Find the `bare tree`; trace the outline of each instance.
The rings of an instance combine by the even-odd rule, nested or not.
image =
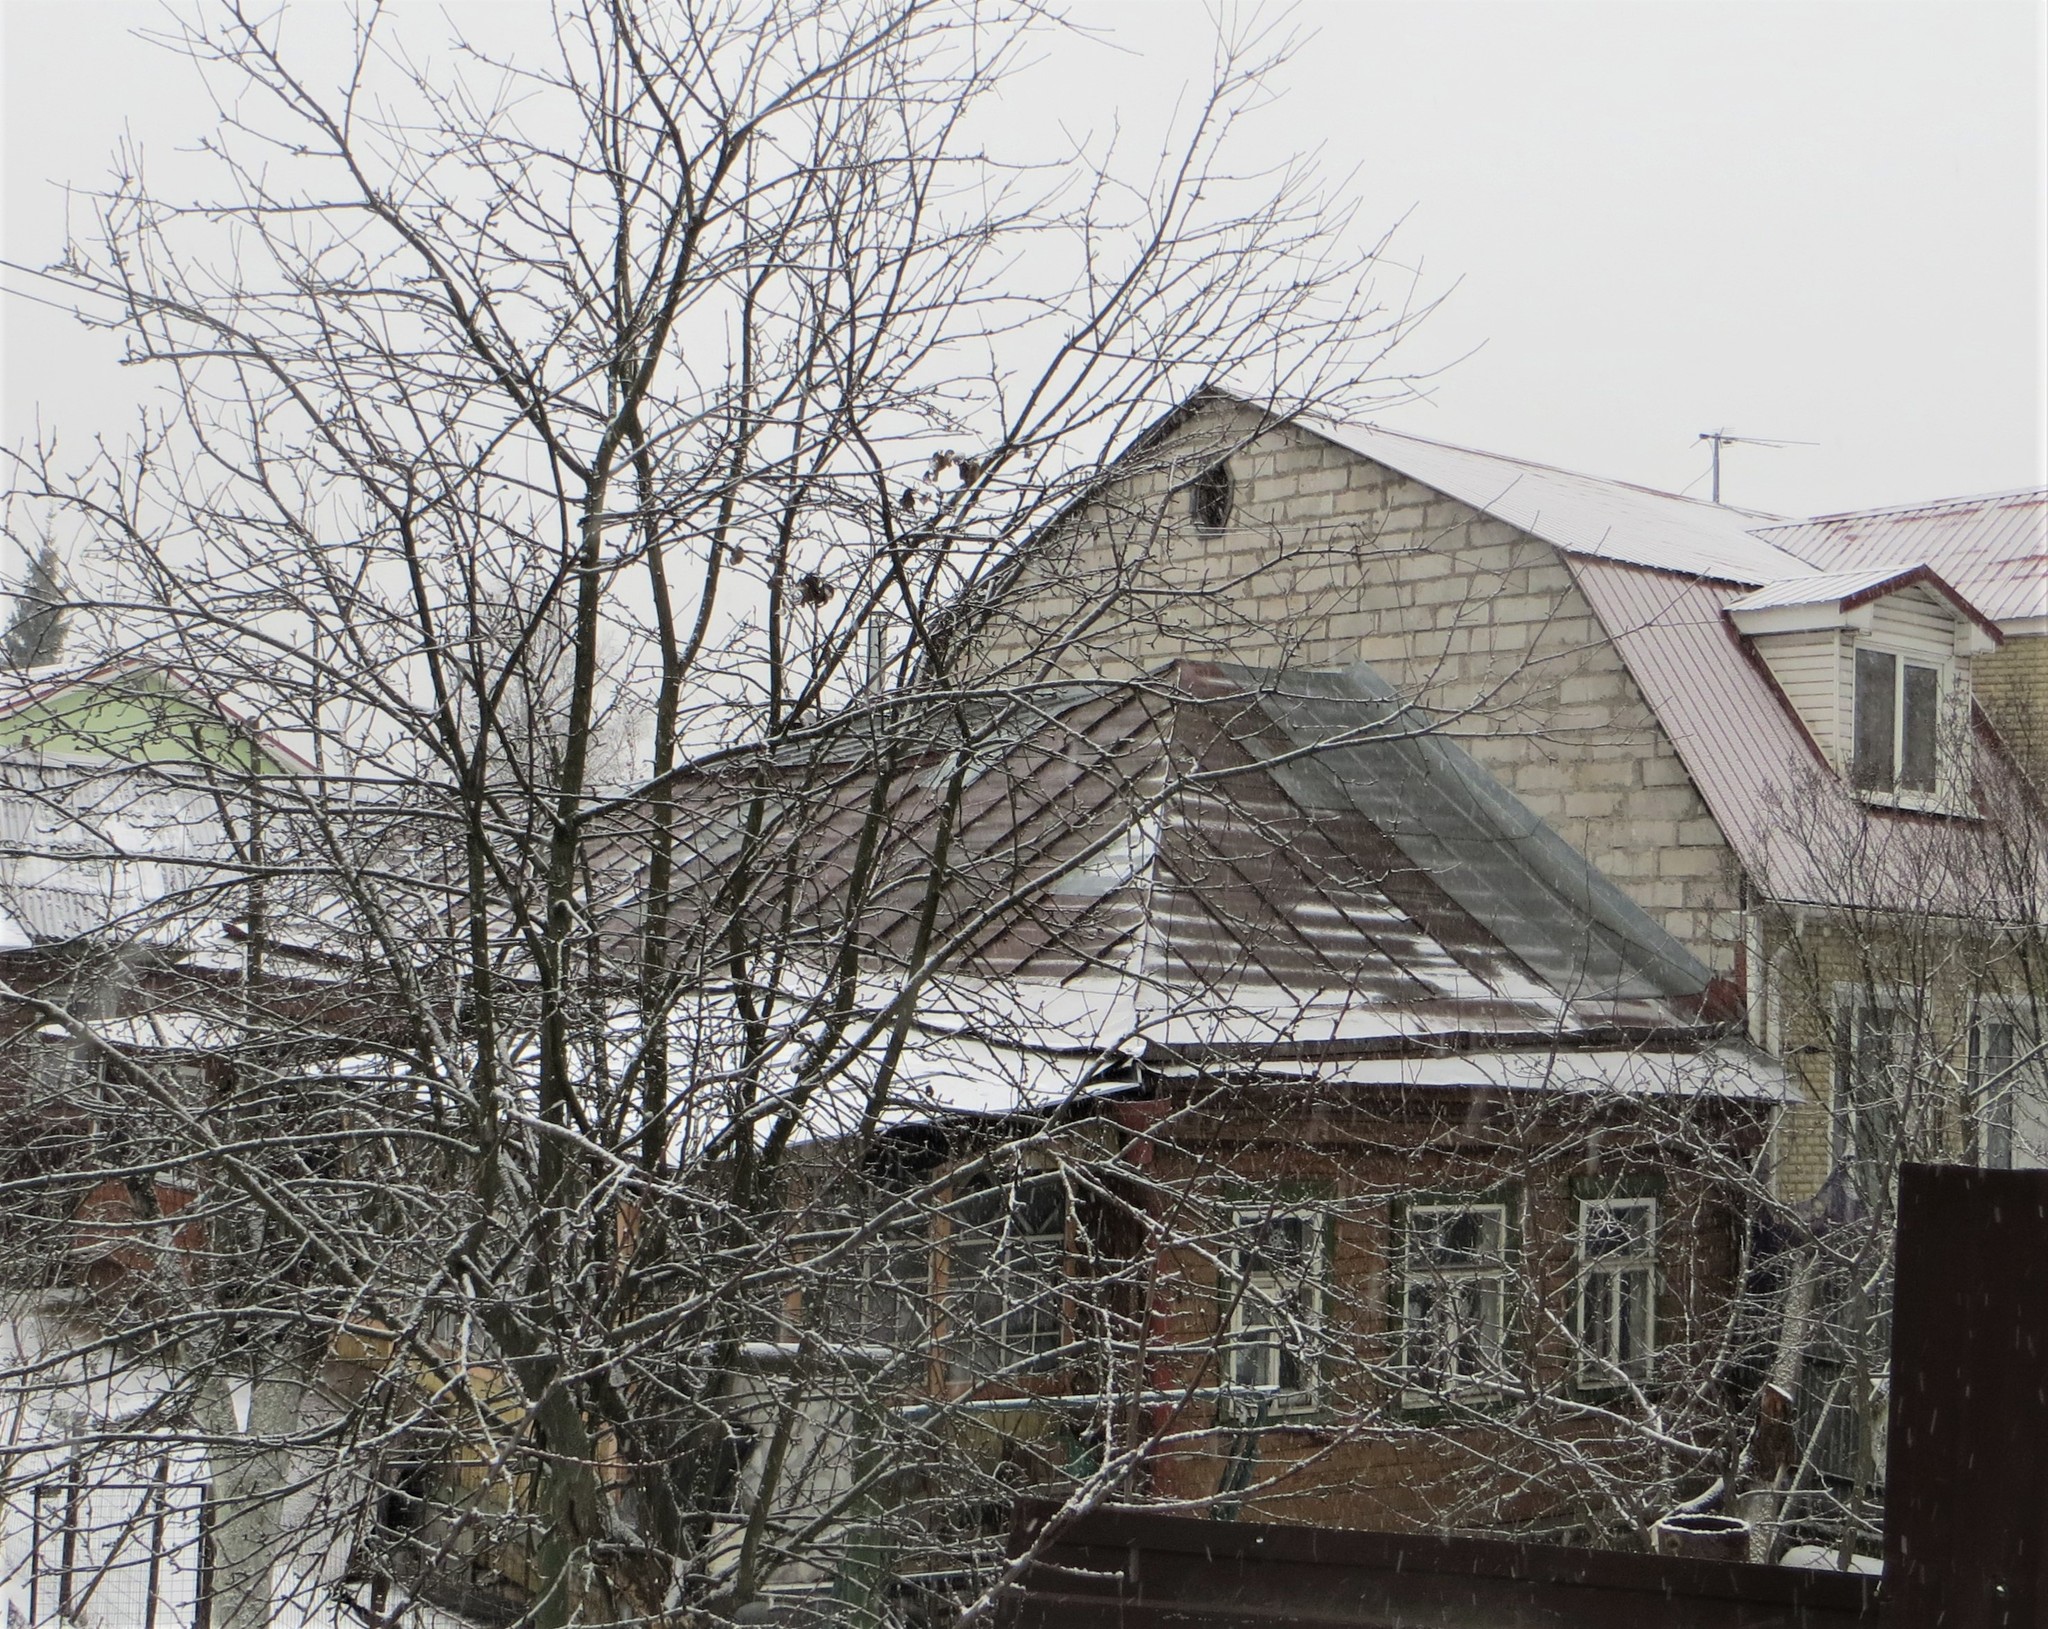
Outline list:
[[[1837,784],[1818,775],[1779,790],[1776,812],[1792,874],[1757,879],[1764,896],[1761,948],[1769,969],[1771,1043],[1802,1073],[1809,1105],[1779,1129],[1770,1213],[1778,1262],[1758,1310],[1771,1313],[1768,1412],[1779,1410],[1751,1448],[1752,1509],[1796,1536],[1834,1548],[1840,1559],[1879,1548],[1889,1386],[1889,1318],[1899,1163],[1911,1160],[2009,1167],[2048,1159],[2048,879],[2048,840],[2039,793],[1980,718],[1963,721],[1941,741],[1949,781],[1970,790],[1966,818],[1871,820]],[[1795,1161],[1827,1171],[1823,1184],[1784,1180],[1783,1166]]]
[[[22,854],[107,883],[107,909],[29,936],[6,987],[36,1061],[10,1108],[16,1487],[80,1487],[62,1529],[104,1544],[168,1523],[194,1536],[182,1587],[235,1629],[341,1595],[380,1623],[421,1597],[462,1613],[561,1623],[731,1612],[804,1567],[852,1580],[847,1533],[913,1506],[933,1568],[962,1573],[981,1535],[948,1529],[976,1455],[900,1411],[861,1433],[840,1429],[904,1387],[903,1357],[803,1327],[821,1284],[911,1220],[1011,1235],[1010,1211],[960,1197],[974,1162],[896,1183],[841,1239],[815,1212],[892,1167],[911,1044],[954,940],[936,932],[956,807],[992,721],[956,669],[941,610],[969,601],[1008,547],[1083,493],[1110,452],[1200,379],[1229,372],[1281,409],[1357,396],[1399,328],[1309,172],[1234,176],[1223,136],[1260,94],[1274,41],[1223,41],[1212,86],[1162,152],[991,157],[991,99],[1054,23],[1031,4],[633,6],[565,5],[542,43],[433,40],[382,14],[204,5],[163,33],[213,94],[212,196],[168,199],[131,162],[48,277],[171,385],[169,412],[80,471],[18,457],[15,513],[76,538],[94,672],[23,730],[14,798],[57,823]],[[865,913],[801,914],[818,805],[791,794],[796,786],[868,789],[850,894],[926,881],[900,953],[875,959]],[[889,793],[908,773],[944,790],[929,852],[883,851]],[[1040,1124],[983,1161],[1010,1188],[1057,1138]],[[1143,1456],[1124,1441],[1090,1474],[1099,1495]],[[786,1486],[833,1490],[798,1522]],[[1040,708],[1030,687],[1003,687],[1008,717]]]

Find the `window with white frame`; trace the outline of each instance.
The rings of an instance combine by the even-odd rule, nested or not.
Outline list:
[[[1892,652],[1859,646],[1854,656],[1854,720],[1852,782],[1859,791],[1881,795],[1910,794],[1931,799],[1939,790],[1944,678],[1942,667],[1909,660]]]
[[[1911,1099],[1916,1035],[1911,1013],[1866,990],[1852,990],[1838,997],[1834,1094],[1836,1156],[1868,1200],[1891,1181],[1897,1162],[1903,1111]]]
[[[953,1379],[971,1383],[1004,1373],[1027,1373],[1043,1369],[1061,1345],[1065,1280],[1067,1193],[1059,1176],[1048,1174],[971,1192],[948,1206],[947,1281],[948,1360]]]
[[[2013,1143],[2018,1030],[2011,1022],[1980,1021],[1972,1025],[1969,1037],[1968,1068],[1971,1126],[1979,1164],[1991,1169],[2011,1169],[2013,1165]]]
[[[1611,1386],[1625,1379],[1646,1380],[1654,1347],[1656,1202],[1653,1198],[1613,1198],[1581,1201],[1579,1208],[1577,1325],[1581,1344],[1580,1383]]]
[[[1315,1354],[1321,1329],[1324,1264],[1323,1221],[1314,1211],[1303,1209],[1278,1211],[1266,1208],[1240,1210],[1234,1215],[1229,1336],[1229,1380],[1232,1385],[1274,1394],[1280,1404],[1308,1402],[1314,1390]]]
[[[1412,1204],[1404,1212],[1401,1298],[1401,1361],[1411,1391],[1440,1395],[1464,1392],[1497,1384],[1505,1372],[1509,1258],[1509,1210],[1503,1202],[1467,1204]]]

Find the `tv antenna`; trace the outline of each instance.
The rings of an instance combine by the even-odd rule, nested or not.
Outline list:
[[[1818,445],[1813,442],[1743,436],[1737,436],[1724,427],[1717,430],[1700,433],[1697,439],[1712,443],[1711,501],[1717,505],[1721,503],[1721,455],[1725,445],[1749,445],[1774,448]]]

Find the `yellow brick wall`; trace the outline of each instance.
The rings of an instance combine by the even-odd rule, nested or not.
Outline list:
[[[2010,933],[1964,931],[1942,918],[1868,915],[1856,918],[1771,910],[1765,943],[1772,992],[1764,1042],[1779,1055],[1806,1101],[1783,1116],[1774,1135],[1771,1158],[1777,1192],[1794,1201],[1813,1195],[1829,1175],[1834,1139],[1833,1105],[1841,1002],[1875,998],[1899,1011],[1908,1030],[1919,1091],[1903,1106],[1901,1157],[1957,1161],[1969,1147],[1968,1107],[1969,1027],[1974,1018],[2003,1017],[2029,1003],[2024,991],[2037,986],[2043,971],[2040,944]]]
[[[1976,658],[1973,677],[1976,696],[2037,787],[2048,790],[2048,635],[2010,637],[1998,651]]]
[[[1196,423],[1138,474],[1105,493],[1025,569],[1013,605],[991,630],[985,656],[1018,670],[1121,675],[1184,655],[1264,666],[1322,667],[1366,660],[1399,689],[1441,711],[1447,728],[1479,761],[1717,971],[1732,970],[1740,935],[1732,856],[1675,752],[1553,547],[1346,450],[1294,428],[1263,429],[1246,417]],[[1218,536],[1198,535],[1175,488],[1220,447],[1233,447],[1234,523]]]

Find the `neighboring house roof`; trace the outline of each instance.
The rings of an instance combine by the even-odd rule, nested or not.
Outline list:
[[[1441,443],[1373,426],[1353,425],[1305,414],[1295,421],[1308,430],[1569,552],[1754,586],[1810,571],[1807,561],[1758,533],[1758,528],[1782,523],[1782,518]]]
[[[231,703],[172,666],[131,657],[82,671],[26,675],[0,686],[0,745],[135,762],[211,764],[243,774],[315,774],[315,767]],[[263,756],[253,766],[227,750],[236,743],[250,744]]]
[[[1749,614],[1831,604],[1843,611],[1917,583],[1943,598],[1992,647],[2007,633],[2048,633],[2048,492],[2023,492],[1792,522],[1381,430],[1304,416],[1303,427],[1558,547],[1751,879],[1779,899],[1919,910],[1935,908],[2000,920],[2024,920],[2041,905],[2040,878],[1983,853],[1997,838],[1974,822],[1927,820],[1869,806],[1841,783],[1735,624],[1774,620]],[[1977,739],[1977,785],[1996,802],[2023,796],[2004,757]]]
[[[1732,612],[1841,603],[1862,598],[1870,593],[1895,586],[1925,568],[1887,565],[1864,571],[1814,574],[1810,573],[1770,583],[1729,603],[1727,609]]]
[[[2048,634],[2048,492],[2039,489],[1834,515],[1762,529],[1759,536],[1822,572],[1855,570],[1890,562],[1909,561],[1927,564],[1986,615],[2012,632]]]
[[[1735,1004],[1709,970],[1461,750],[1409,715],[1370,669],[1281,674],[1185,661],[1148,680],[1075,686],[1018,698],[1009,717],[980,730],[947,864],[952,878],[931,942],[953,946],[918,1013],[925,1030],[1053,1053],[1269,1061],[1523,1046],[1611,1049],[1619,1037],[1666,1046],[1700,1045],[1728,1031]],[[896,873],[878,876],[854,926],[884,995],[884,967],[914,968],[942,795],[958,757],[936,749],[891,782],[887,837],[872,847]],[[782,808],[783,819],[808,830],[797,866],[816,890],[794,919],[842,925],[875,783],[850,773]],[[726,822],[702,803],[717,787],[693,791],[708,840],[701,875],[716,888]]]
[[[1760,588],[1828,574],[1855,576],[1924,566],[1939,576],[1948,594],[1976,616],[2015,632],[2048,634],[2048,490],[2031,490],[1796,520],[1714,503],[1387,430],[1303,414],[1294,423],[1573,554]]]

